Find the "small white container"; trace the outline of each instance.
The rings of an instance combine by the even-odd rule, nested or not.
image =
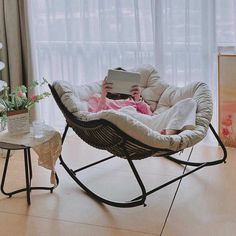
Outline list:
[[[12,111],[7,113],[7,122],[8,132],[13,135],[24,133],[26,133],[30,131],[29,118],[29,114],[28,110],[24,109],[26,110],[22,110]]]
[[[45,125],[44,121],[38,120],[34,121],[32,123],[32,129],[34,138],[42,138],[44,135],[44,129]]]

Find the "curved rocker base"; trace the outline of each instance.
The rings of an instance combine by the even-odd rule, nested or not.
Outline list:
[[[159,190],[175,182],[204,167],[215,165],[225,162],[227,156],[227,152],[221,140],[213,128],[211,124],[209,126],[223,151],[223,157],[218,160],[207,162],[190,162],[189,159],[193,151],[191,151],[187,162],[171,156],[169,156],[183,150],[174,151],[167,149],[163,149],[147,145],[135,139],[120,129],[113,123],[105,119],[86,120],[76,116],[68,110],[66,106],[62,102],[61,98],[53,86],[49,85],[52,94],[57,104],[64,116],[67,124],[62,139],[62,144],[64,140],[68,129],[70,126],[78,136],[91,146],[110,152],[114,156],[106,158],[76,170],[71,170],[66,164],[60,155],[61,163],[65,169],[75,182],[91,196],[97,200],[112,206],[119,207],[132,207],[145,204],[146,197],[150,194]],[[141,195],[128,202],[116,202],[108,200],[99,196],[87,187],[76,177],[76,173],[97,164],[110,159],[115,156],[125,158],[128,162],[141,190]],[[154,155],[166,158],[177,163],[185,166],[183,174],[147,192],[143,183],[132,161],[133,160],[140,160]],[[195,168],[185,174],[186,166],[195,166]],[[204,92],[208,93],[208,91],[203,84]],[[211,100],[209,94],[209,103]]]
[[[59,158],[62,165],[67,172],[78,185],[94,199],[111,206],[124,208],[131,207],[139,206],[141,205],[146,206],[145,201],[147,196],[185,177],[203,168],[203,167],[215,165],[226,162],[227,154],[226,148],[210,123],[210,129],[213,133],[223,151],[223,157],[218,160],[206,162],[196,162],[184,161],[173,157],[168,155],[164,155],[163,157],[175,162],[175,163],[187,166],[193,166],[197,167],[190,171],[185,173],[185,168],[183,174],[147,192],[143,183],[138,173],[138,172],[129,156],[124,147],[124,151],[126,154],[126,158],[137,181],[141,190],[142,194],[139,196],[129,201],[125,202],[117,202],[106,199],[98,195],[92,191],[84,184],[77,178],[76,173],[83,170],[108,160],[115,157],[115,155],[108,157],[75,170],[70,169],[66,164],[61,155]],[[62,138],[62,142],[64,142],[69,126],[67,124]],[[192,146],[188,159],[189,160],[192,154],[193,148]]]
[[[80,169],[74,171],[67,166],[63,160],[61,156],[59,157],[61,164],[67,172],[78,185],[87,193],[94,199],[111,206],[120,207],[122,208],[133,207],[141,205],[147,206],[145,205],[146,193],[145,188],[141,180],[135,167],[131,165],[132,170],[136,173],[135,176],[143,193],[139,199],[125,202],[115,202],[104,198],[98,195],[92,191],[79,180],[76,176],[76,172],[90,167],[92,165],[89,165]],[[94,163],[94,165],[112,158],[113,156],[106,158],[98,162]]]

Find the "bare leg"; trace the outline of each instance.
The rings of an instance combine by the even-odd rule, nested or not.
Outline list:
[[[166,133],[166,129],[165,131],[164,129],[160,131],[160,134],[165,135]]]
[[[179,130],[167,129],[165,130],[161,130],[161,132],[160,133],[164,135],[172,135],[177,134],[181,131]]]

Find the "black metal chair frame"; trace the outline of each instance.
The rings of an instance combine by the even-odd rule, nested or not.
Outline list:
[[[104,119],[89,121],[84,121],[75,116],[65,107],[53,86],[49,85],[50,89],[57,104],[65,117],[67,123],[62,138],[62,144],[64,141],[69,127],[73,129],[76,134],[83,140],[90,145],[96,148],[109,151],[113,155],[98,161],[82,167],[78,169],[70,169],[61,156],[59,158],[62,165],[75,182],[93,198],[106,204],[117,207],[133,207],[141,205],[146,206],[145,201],[147,196],[203,168],[204,167],[216,165],[226,162],[227,152],[223,143],[211,124],[210,123],[209,127],[223,151],[223,155],[221,159],[205,162],[193,162],[181,160],[170,155],[177,153],[171,150],[152,147],[142,143],[128,135],[112,123]],[[142,194],[139,196],[126,202],[117,202],[106,199],[98,195],[92,191],[83,183],[79,179],[76,175],[78,172],[108,160],[115,157],[125,158],[128,162],[141,190]],[[151,190],[147,191],[141,178],[132,160],[138,160],[149,157],[154,155],[166,158],[178,164],[197,167]],[[192,153],[193,148],[192,148],[189,155],[189,159]],[[183,151],[181,150],[177,152]]]

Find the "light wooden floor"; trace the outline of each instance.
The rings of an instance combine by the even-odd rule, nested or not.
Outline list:
[[[32,202],[31,207],[27,206],[25,193],[21,193],[9,199],[0,193],[0,236],[24,236],[29,235],[36,236],[41,235],[45,236],[84,235],[100,235],[104,236],[111,235],[137,236],[152,235],[177,236],[203,236],[207,235],[222,236],[236,236],[236,149],[228,148],[228,159],[227,164],[205,168],[189,176],[182,180],[172,207],[169,216],[167,217],[170,206],[177,188],[178,182],[171,185],[149,196],[146,201],[147,207],[139,207],[126,209],[110,207],[99,203],[93,200],[79,188],[67,174],[60,164],[56,165],[60,180],[60,184],[53,194],[45,191],[33,191],[31,197]],[[82,179],[86,181],[92,188],[117,200],[127,200],[139,194],[136,183],[130,171],[126,161],[118,158],[85,171],[80,174]],[[136,161],[135,163],[148,189],[158,185],[181,173],[184,168],[162,158],[148,158],[141,161]],[[105,156],[106,152],[93,149],[75,137],[69,137],[64,145],[63,156],[75,168]],[[16,152],[11,159],[7,184],[7,191],[24,186],[23,158],[21,152]],[[201,160],[212,159],[216,156],[221,154],[219,147],[199,145],[194,150],[191,160]],[[49,171],[37,166],[37,156],[33,155],[32,159],[34,172],[33,185],[49,185]],[[0,159],[0,170],[2,174],[4,159]],[[185,150],[183,158],[187,158],[189,150]]]

